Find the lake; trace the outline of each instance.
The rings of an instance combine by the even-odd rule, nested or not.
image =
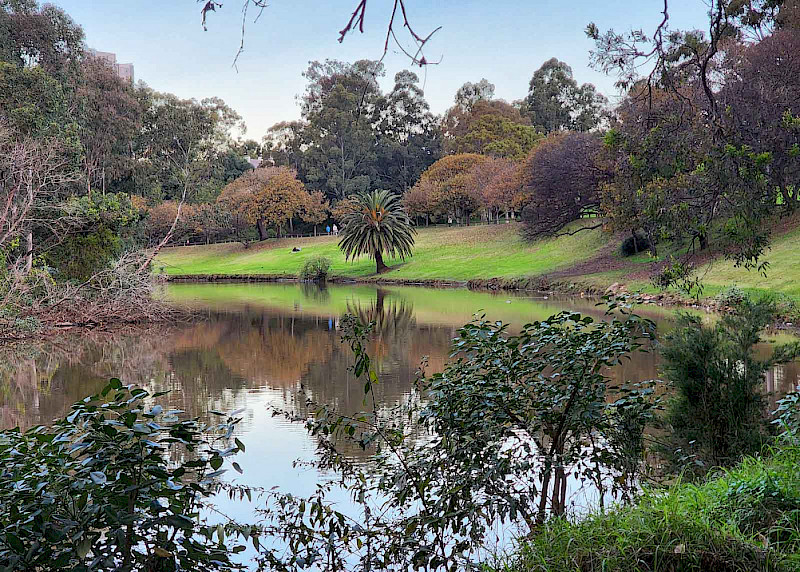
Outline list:
[[[100,390],[111,376],[153,391],[170,390],[166,402],[195,416],[206,417],[210,410],[229,411],[244,407],[244,418],[236,434],[248,447],[238,460],[244,470],[239,482],[266,487],[276,486],[297,494],[310,493],[321,476],[313,470],[293,467],[294,460],[313,460],[316,445],[303,428],[272,415],[270,407],[294,411],[300,385],[319,402],[334,403],[346,412],[362,410],[363,386],[347,370],[353,360],[348,347],[341,343],[340,319],[347,312],[377,323],[368,348],[381,382],[376,389],[383,403],[393,404],[408,394],[423,355],[428,357],[428,373],[442,369],[448,358],[451,341],[458,329],[479,311],[491,319],[507,322],[513,332],[527,322],[542,319],[564,308],[602,317],[594,300],[577,298],[549,298],[543,295],[476,292],[463,289],[436,289],[416,287],[379,287],[367,285],[331,285],[325,288],[297,283],[221,284],[170,284],[165,292],[169,300],[192,309],[199,318],[192,322],[125,331],[64,334],[56,340],[0,347],[0,422],[4,428],[46,423],[63,414],[73,402]],[[657,354],[643,352],[612,373],[619,382],[657,378]],[[764,383],[772,404],[778,396],[792,390],[798,383],[798,364],[773,368]],[[647,305],[638,312],[656,321],[660,335],[669,329],[674,311]],[[224,508],[243,517],[242,509],[228,505]]]

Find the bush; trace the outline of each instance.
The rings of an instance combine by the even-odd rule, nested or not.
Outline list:
[[[35,427],[22,434],[16,429],[0,432],[0,570],[96,570],[100,571],[235,570],[228,553],[245,549],[226,546],[224,526],[207,526],[197,514],[203,514],[208,500],[219,488],[217,480],[230,456],[243,449],[241,442],[228,446],[237,419],[232,416],[220,424],[209,426],[194,420],[179,420],[179,411],[165,411],[161,405],[149,405],[149,393],[112,379],[102,392],[73,405],[70,414],[50,427]]]
[[[715,299],[721,306],[732,307],[739,305],[748,299],[748,295],[742,289],[735,285],[724,288],[715,298]]]
[[[640,252],[643,252],[651,248],[650,242],[646,236],[637,233],[626,238],[621,245],[621,252],[623,256],[631,256]]]
[[[760,390],[765,372],[775,365],[792,361],[800,351],[798,343],[775,347],[771,356],[764,360],[756,359],[755,347],[761,340],[761,333],[774,317],[774,305],[768,301],[753,302],[746,298],[713,326],[705,326],[698,317],[685,314],[681,315],[676,328],[668,335],[662,351],[664,377],[677,391],[667,411],[667,421],[673,426],[675,443],[683,458],[693,457],[702,471],[714,466],[730,466],[744,455],[758,453],[767,437],[763,396]]]
[[[266,237],[269,239],[273,239],[277,237],[277,233],[275,229],[273,228],[269,228],[266,232]]]
[[[305,261],[300,273],[300,278],[303,280],[323,282],[327,280],[331,265],[331,261],[326,257],[320,256],[316,256]]]

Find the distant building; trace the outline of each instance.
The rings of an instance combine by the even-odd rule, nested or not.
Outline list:
[[[261,158],[252,158],[248,155],[249,156],[245,156],[245,160],[249,162],[254,169],[255,169],[259,168],[262,163],[263,162]]]
[[[134,67],[132,63],[117,63],[115,53],[99,51],[93,49],[89,49],[88,52],[93,56],[107,63],[116,73],[121,79],[134,83]]]

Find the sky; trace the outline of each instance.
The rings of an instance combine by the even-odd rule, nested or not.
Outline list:
[[[312,60],[336,59],[346,61],[380,58],[393,0],[368,0],[364,34],[350,34],[340,45],[337,32],[344,27],[358,0],[272,0],[256,22],[253,7],[247,17],[244,49],[234,69],[233,62],[241,40],[243,0],[223,0],[223,7],[208,15],[208,31],[203,31],[198,0],[49,0],[69,13],[84,29],[88,47],[117,53],[117,62],[133,62],[136,77],[158,91],[170,92],[185,98],[220,97],[242,116],[248,128],[245,137],[259,140],[275,122],[300,118],[297,96],[306,88],[302,73]],[[424,36],[438,26],[442,27],[426,48],[426,58],[442,63],[413,69],[421,78],[426,97],[433,112],[441,114],[452,104],[455,91],[464,83],[485,78],[496,85],[496,97],[511,101],[525,97],[531,75],[543,62],[554,56],[570,65],[578,83],[591,82],[613,102],[615,98],[614,79],[589,68],[589,52],[593,44],[583,33],[588,22],[595,22],[602,31],[612,27],[619,32],[641,29],[650,34],[660,20],[664,2],[657,0],[405,0],[414,30]],[[673,28],[703,28],[707,8],[703,0],[673,0],[670,4],[670,21]],[[386,76],[380,81],[384,90],[392,89],[394,73],[410,67],[410,60],[395,48],[385,57]]]

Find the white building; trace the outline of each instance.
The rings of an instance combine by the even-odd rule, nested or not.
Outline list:
[[[134,83],[134,67],[132,63],[117,63],[115,53],[99,51],[90,48],[88,51],[90,55],[99,59],[107,63],[117,74],[122,79]]]

